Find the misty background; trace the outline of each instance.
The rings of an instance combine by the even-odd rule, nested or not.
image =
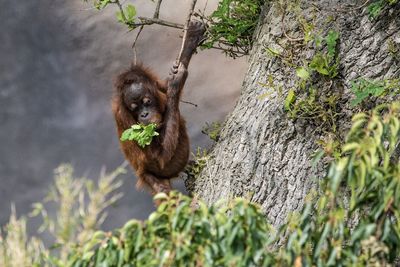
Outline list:
[[[103,11],[93,9],[90,2],[85,4],[82,0],[46,0],[12,1],[0,0],[0,112],[0,226],[9,220],[11,203],[15,203],[18,216],[31,211],[31,204],[44,198],[53,180],[53,170],[62,163],[71,163],[75,169],[75,175],[96,179],[103,165],[111,172],[125,160],[120,150],[110,106],[112,91],[113,77],[130,65],[133,55],[131,46],[137,31],[129,32],[126,27],[115,20],[116,8],[112,6]],[[235,104],[247,66],[245,58],[231,60],[216,50],[205,50],[195,55],[189,68],[189,75],[182,99],[198,104],[198,108],[181,102],[181,111],[186,119],[193,152],[197,146],[206,147],[211,144],[208,138],[200,132],[206,122],[222,121]],[[166,77],[172,64],[179,52],[181,44],[181,31],[156,25],[146,26],[137,43],[138,59],[151,68],[162,77]],[[122,176],[124,197],[109,212],[109,216],[104,225],[105,229],[118,227],[131,218],[145,219],[154,208],[151,198],[148,193],[136,191],[134,174],[129,166],[127,175]],[[161,9],[160,18],[184,24],[190,0],[164,0]],[[152,16],[155,4],[148,0],[132,1],[141,16]],[[212,11],[216,6],[216,1],[209,1],[207,10]],[[183,189],[182,182],[174,181],[175,188]],[[196,8],[204,8],[205,1],[198,1]]]

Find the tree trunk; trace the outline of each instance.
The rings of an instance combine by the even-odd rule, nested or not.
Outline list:
[[[399,60],[389,50],[390,45],[400,47],[400,12],[399,5],[386,10],[377,20],[370,20],[364,1],[325,1],[301,1],[298,7],[285,8],[284,26],[282,23],[282,7],[278,2],[284,1],[271,1],[264,6],[260,19],[259,26],[255,33],[255,42],[250,57],[249,69],[244,81],[240,98],[233,111],[227,119],[222,130],[220,139],[212,149],[207,165],[195,180],[185,180],[188,190],[210,204],[220,199],[240,196],[250,197],[252,201],[259,203],[271,223],[276,226],[284,222],[289,212],[301,208],[306,194],[313,188],[317,189],[318,178],[324,177],[325,163],[321,162],[314,168],[311,163],[310,156],[318,148],[317,140],[325,138],[327,133],[310,121],[298,119],[294,120],[289,118],[284,110],[284,100],[289,90],[296,87],[299,79],[296,75],[295,67],[287,65],[282,58],[269,55],[265,48],[272,48],[287,54],[289,49],[296,58],[296,65],[301,67],[303,60],[310,60],[315,53],[315,49],[309,45],[304,46],[304,41],[288,40],[305,36],[298,19],[302,17],[321,31],[321,36],[325,36],[331,28],[341,34],[338,49],[340,61],[339,76],[332,80],[327,80],[322,77],[317,83],[320,89],[326,92],[333,91],[340,92],[340,98],[337,104],[339,114],[337,124],[342,137],[350,124],[351,114],[358,111],[349,104],[353,96],[350,90],[350,81],[360,77],[371,79],[380,79],[400,77]],[[273,86],[266,86],[270,76],[273,78]],[[261,98],[266,92],[272,92],[268,96]],[[278,92],[277,88],[282,89],[282,95]]]

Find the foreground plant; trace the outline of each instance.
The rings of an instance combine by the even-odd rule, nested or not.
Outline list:
[[[71,255],[68,266],[258,266],[267,264],[266,249],[271,240],[269,236],[269,227],[258,206],[240,198],[227,203],[220,203],[209,208],[202,202],[197,202],[177,192],[172,192],[168,198],[165,194],[159,194],[155,198],[163,201],[156,211],[150,215],[148,220],[144,222],[133,220],[127,222],[122,228],[110,233],[97,233],[93,238],[84,248]]]
[[[42,215],[43,223],[38,232],[46,234],[47,238],[51,237],[53,243],[50,249],[45,248],[42,241],[35,237],[29,239],[26,229],[27,218],[23,216],[18,219],[13,208],[9,222],[3,229],[0,236],[0,266],[8,267],[35,266],[65,266],[68,257],[75,247],[83,245],[91,239],[95,231],[99,229],[107,214],[105,209],[114,203],[121,197],[121,193],[114,193],[123,184],[116,178],[125,171],[123,165],[110,173],[102,171],[97,182],[82,178],[74,177],[72,165],[63,164],[55,170],[54,182],[47,197],[43,201],[33,204],[34,208],[30,216]],[[47,211],[50,206],[53,212]]]
[[[97,216],[89,216],[92,223],[84,224],[77,209],[69,209],[70,204],[59,209],[73,220],[66,219],[63,223],[53,221],[58,238],[56,252],[42,248],[39,241],[28,240],[23,220],[19,222],[13,217],[3,233],[1,241],[0,260],[6,267],[23,266],[98,266],[254,266],[393,266],[400,254],[400,167],[399,163],[400,103],[396,102],[389,105],[382,105],[367,113],[359,113],[353,117],[353,125],[342,148],[342,156],[330,165],[326,178],[322,179],[319,191],[310,193],[302,210],[291,214],[286,223],[276,230],[269,226],[258,205],[241,198],[218,203],[210,207],[200,201],[173,192],[168,196],[159,193],[155,198],[163,203],[146,221],[130,220],[123,227],[112,232],[94,231],[93,222],[98,222]],[[75,229],[67,235],[64,229]],[[72,194],[75,190],[67,190]]]
[[[243,199],[235,199],[224,206],[220,204],[208,208],[202,201],[191,200],[187,197],[174,193],[169,197],[159,195],[165,202],[144,222],[133,220],[112,233],[97,233],[85,247],[71,255],[68,266],[275,266],[388,266],[394,262],[400,253],[400,225],[398,221],[400,209],[400,166],[396,148],[399,142],[400,131],[400,103],[394,103],[390,105],[381,105],[369,113],[361,113],[353,116],[353,125],[342,148],[343,154],[337,161],[331,164],[326,178],[322,180],[320,193],[314,192],[310,193],[301,212],[292,214],[288,220],[278,231],[274,231],[267,223],[257,205]],[[280,248],[271,245],[280,243]]]
[[[342,149],[344,155],[330,166],[328,174],[322,186],[323,192],[315,197],[310,196],[302,212],[293,216],[289,223],[283,226],[281,231],[287,233],[288,237],[284,253],[285,257],[278,260],[291,264],[297,263],[303,266],[387,266],[395,261],[400,253],[400,225],[398,220],[400,215],[400,174],[399,155],[396,149],[399,143],[400,131],[400,103],[379,106],[369,113],[361,113],[353,116],[353,125],[347,137],[346,142]]]

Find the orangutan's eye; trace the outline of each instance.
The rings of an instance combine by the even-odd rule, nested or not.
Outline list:
[[[130,105],[130,109],[133,110],[137,108],[137,104],[133,103]]]
[[[144,98],[143,101],[144,106],[146,107],[150,106],[152,102],[151,99],[147,98]]]

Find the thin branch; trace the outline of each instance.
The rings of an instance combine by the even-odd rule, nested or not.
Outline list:
[[[182,100],[179,101],[186,104],[194,105],[193,106],[197,108],[199,106],[196,104],[188,101]]]
[[[142,31],[144,27],[142,24],[142,27],[141,25],[134,41],[132,45],[134,56],[134,63],[136,66],[137,62],[137,57],[136,44],[140,34],[141,34]]]
[[[160,6],[161,6],[162,0],[158,0],[155,11],[153,17],[154,19],[158,19],[159,18]]]
[[[196,4],[197,0],[192,0],[188,15],[186,21],[184,28],[184,32],[181,49],[179,53],[178,60],[179,63],[181,60],[182,54],[184,49],[184,45],[186,41],[187,37],[188,28],[191,18],[192,15]]]
[[[237,54],[244,55],[242,56],[248,55],[248,53],[243,51],[239,51],[239,50],[234,51],[231,49],[222,47],[212,46],[211,48],[219,50],[226,52],[231,52]]]
[[[137,41],[139,37],[139,36],[141,33],[144,27],[144,25],[140,26],[139,30],[132,45],[132,48],[135,47]]]
[[[120,11],[123,21],[125,22],[127,21],[122,5],[119,0],[115,0],[114,2],[110,2],[116,4],[118,7]]]
[[[162,0],[158,0],[156,6],[153,18],[145,17],[137,17],[141,22],[134,23],[128,22],[125,15],[122,4],[121,4],[120,0],[115,0],[111,2],[117,5],[121,13],[121,17],[127,25],[133,29],[139,27],[139,30],[132,45],[134,56],[134,63],[136,64],[137,53],[136,52],[136,44],[139,37],[144,27],[144,26],[156,24],[173,28],[180,29],[184,29],[184,34],[182,42],[182,46],[178,57],[179,61],[182,55],[184,44],[187,38],[187,30],[192,16],[197,16],[203,21],[209,19],[197,12],[194,12],[194,10],[197,0],[192,0],[188,15],[186,20],[186,24],[184,25],[160,19],[159,18],[159,14]],[[232,52],[236,54],[243,55],[249,54],[245,51],[235,51],[221,47],[212,46],[211,48],[220,50],[228,53]],[[196,106],[198,106],[192,103],[188,103]],[[221,43],[225,43],[222,40]]]
[[[127,24],[132,27],[137,27],[141,26],[148,25],[156,24],[169,27],[180,29],[184,29],[184,25],[177,23],[175,23],[159,19],[143,17],[138,17],[138,19],[142,22],[137,23]]]

